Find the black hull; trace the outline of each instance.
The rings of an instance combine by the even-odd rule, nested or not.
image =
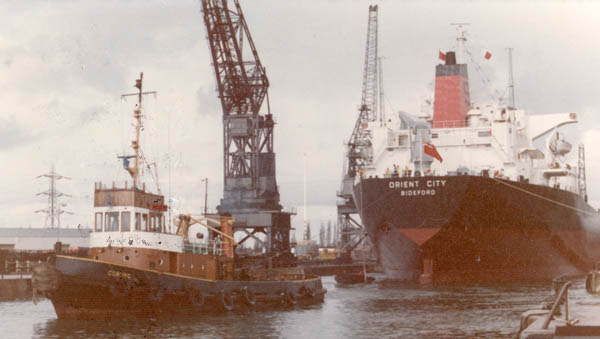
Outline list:
[[[380,260],[389,278],[410,281],[422,279],[426,282],[547,280],[562,274],[580,274],[589,270],[600,257],[600,217],[579,195],[555,188],[475,176],[439,177],[364,179],[354,187],[354,198],[363,223],[377,249]]]
[[[289,308],[294,306],[321,303],[326,291],[322,287],[320,277],[298,276],[296,280],[264,281],[241,281],[207,280],[113,264],[90,259],[64,256],[57,256],[55,266],[59,273],[58,287],[48,295],[54,305],[58,318],[97,319],[127,316],[147,317],[164,316],[175,314],[211,313],[253,309]]]

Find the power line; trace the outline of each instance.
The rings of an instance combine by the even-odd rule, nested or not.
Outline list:
[[[45,226],[53,228],[57,227],[60,228],[60,215],[64,213],[69,214],[73,214],[73,213],[63,210],[62,207],[66,207],[67,203],[60,203],[59,198],[63,196],[70,197],[72,196],[61,192],[56,189],[56,181],[62,179],[72,179],[69,177],[63,176],[55,172],[54,166],[52,163],[49,173],[40,175],[36,178],[46,177],[50,179],[49,184],[49,190],[35,194],[38,195],[48,195],[48,207],[45,209],[36,210],[35,213],[45,213],[46,215]]]

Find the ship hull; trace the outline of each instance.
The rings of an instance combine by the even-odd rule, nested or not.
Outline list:
[[[200,313],[209,313],[256,309],[288,308],[297,305],[317,304],[323,302],[325,291],[318,277],[300,275],[282,280],[256,281],[244,281],[208,280],[109,263],[90,259],[65,256],[56,256],[54,266],[58,272],[58,284],[48,295],[54,306],[58,319],[101,319],[127,316],[142,317],[150,317]]]
[[[389,279],[428,282],[496,281],[514,281],[547,280],[562,274],[579,274],[588,271],[600,257],[600,235],[597,230],[600,224],[597,212],[575,194],[555,188],[475,176],[448,176],[442,177],[379,178],[365,179],[354,186],[354,198],[364,226],[376,247],[382,265]]]

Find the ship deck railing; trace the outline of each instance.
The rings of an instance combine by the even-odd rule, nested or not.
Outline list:
[[[456,128],[467,127],[467,124],[465,120],[446,120],[442,121],[433,121],[432,123],[432,127],[436,129],[439,128]]]
[[[211,240],[211,241],[200,243],[189,243],[184,245],[184,252],[187,253],[199,254],[208,255],[215,255],[219,256],[223,254],[222,241],[218,240]]]

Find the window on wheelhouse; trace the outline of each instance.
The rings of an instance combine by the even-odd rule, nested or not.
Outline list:
[[[130,212],[122,212],[121,215],[121,231],[130,231],[131,216]]]
[[[142,214],[142,231],[148,231],[148,214]]]
[[[155,232],[156,229],[156,225],[155,220],[156,222],[154,215],[150,215],[150,232]]]
[[[141,229],[141,222],[140,213],[135,213],[135,229],[136,231],[140,231]]]
[[[156,231],[161,233],[164,232],[162,220],[160,217],[161,216],[156,216],[157,225],[157,229]]]
[[[95,226],[94,231],[97,232],[102,232],[102,221],[103,213],[95,213]]]
[[[106,213],[105,222],[105,230],[106,232],[119,231],[119,212],[108,212]]]

